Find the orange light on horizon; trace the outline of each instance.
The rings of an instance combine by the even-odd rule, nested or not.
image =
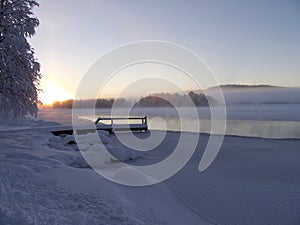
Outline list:
[[[39,100],[45,105],[50,105],[57,101],[62,101],[70,99],[73,99],[74,97],[73,95],[64,90],[60,87],[57,85],[53,83],[50,83],[41,89],[43,90],[39,95]]]

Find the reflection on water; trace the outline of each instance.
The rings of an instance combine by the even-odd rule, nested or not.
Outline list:
[[[300,138],[300,105],[244,105],[242,106],[232,106],[227,109],[228,117],[226,133],[228,135],[232,135],[253,137],[276,138]],[[195,125],[195,122],[200,120],[200,131],[206,133],[210,133],[210,128],[211,124],[210,117],[210,110],[206,107],[200,107],[197,109],[198,113],[198,117],[196,118],[191,115],[189,108],[183,109],[185,115],[179,119],[178,114],[174,108],[138,108],[131,111],[131,116],[148,116],[148,124],[150,129],[162,130],[166,129],[168,130],[179,131],[181,130],[193,132],[200,132]],[[39,119],[49,120],[59,122],[70,126],[72,122],[72,109],[48,109],[40,111]],[[97,109],[96,115],[93,117],[89,117],[89,121],[94,121],[96,116],[110,116],[110,109]],[[124,116],[124,110],[120,109],[115,113],[120,116]],[[185,124],[184,129],[181,129],[181,123]]]

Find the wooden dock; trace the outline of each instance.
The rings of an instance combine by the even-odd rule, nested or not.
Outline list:
[[[116,117],[112,118],[100,117],[95,121],[95,123],[97,130],[105,130],[109,132],[111,134],[115,132],[116,131],[127,131],[129,130],[134,131],[138,131],[143,132],[141,131],[147,132],[148,130],[147,120],[147,116],[142,116],[144,117]],[[125,124],[119,123],[118,122],[120,121],[125,121],[129,122]],[[140,121],[140,123],[132,123],[129,121]],[[107,122],[108,120],[109,124],[101,123],[101,121]]]
[[[106,131],[112,134],[117,131],[133,131],[146,132],[148,131],[147,116],[142,116],[144,117],[109,117],[111,118],[105,117],[98,117],[96,121],[95,122],[96,128],[94,129],[83,129],[77,130],[77,133],[80,134],[93,133],[97,130],[101,130]],[[71,126],[66,129],[62,127],[62,129],[55,129],[50,132],[56,136],[65,135],[73,135],[73,130]]]

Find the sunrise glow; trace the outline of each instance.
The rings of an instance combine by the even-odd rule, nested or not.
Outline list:
[[[43,91],[40,94],[40,101],[45,105],[49,105],[55,102],[56,101],[63,101],[68,99],[72,99],[75,97],[71,95],[71,94],[67,92],[62,88],[58,85],[54,83],[49,83],[51,84],[47,84],[43,89],[42,87]]]

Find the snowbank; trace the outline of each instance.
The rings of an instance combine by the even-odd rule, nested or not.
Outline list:
[[[74,225],[91,224],[122,224],[142,224],[138,220],[129,217],[117,202],[114,201],[108,194],[104,194],[100,192],[95,193],[81,192],[74,191],[70,188],[59,187],[57,183],[47,178],[46,174],[59,168],[62,169],[62,175],[66,171],[81,157],[79,153],[75,151],[73,146],[66,143],[66,138],[55,137],[48,133],[35,129],[31,131],[12,131],[0,132],[0,172],[1,176],[0,183],[0,188],[1,192],[0,199],[0,224],[24,225],[41,224],[70,224]],[[45,126],[44,122],[41,126]]]
[[[172,224],[184,224],[186,220],[188,224],[206,224],[204,220],[200,219],[180,202],[163,183],[153,188],[132,188],[118,185],[110,182],[100,176],[89,167],[78,150],[73,136],[58,137],[53,136],[45,127],[46,122],[35,123],[35,128],[29,129],[18,129],[21,127],[8,127],[0,132],[0,225],[38,225],[42,224],[57,225],[94,225],[105,224],[114,225]],[[100,132],[101,137],[116,159],[125,160],[134,158],[135,154],[128,150],[116,145],[109,136]],[[88,148],[83,152],[96,151],[96,147],[87,142]],[[174,210],[182,212],[176,215]]]
[[[300,163],[299,140],[279,140],[252,138],[226,137],[220,152],[218,156],[209,169],[201,173],[197,169],[208,139],[208,135],[201,135],[199,143],[193,157],[187,165],[177,174],[163,183],[147,187],[128,187],[115,184],[103,178],[90,168],[83,158],[81,154],[100,150],[96,146],[86,141],[86,149],[80,152],[72,136],[59,137],[53,136],[44,126],[37,123],[35,128],[21,130],[10,127],[0,132],[0,224],[24,225],[57,224],[75,225],[112,224],[156,224],[189,225],[212,224],[224,225],[231,224],[255,225],[276,224],[299,224],[300,218],[300,194]],[[179,133],[173,132],[168,132],[165,141],[154,150],[142,154],[146,154],[127,163],[135,165],[149,165],[160,161],[172,152],[172,146],[178,142]],[[110,136],[104,133],[100,133],[103,143],[116,158],[125,159],[133,153],[124,147],[114,135]],[[129,168],[123,167],[114,174],[116,178],[123,175]],[[150,179],[137,172],[136,176],[129,179]],[[107,166],[118,166],[118,161],[111,161],[108,157]],[[138,133],[138,137],[143,138],[144,133]]]

